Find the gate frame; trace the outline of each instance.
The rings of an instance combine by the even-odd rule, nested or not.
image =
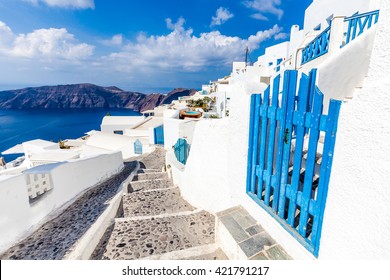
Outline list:
[[[278,101],[279,93],[280,75],[274,79],[273,88],[272,105],[269,104],[270,98],[270,86],[261,94],[253,94],[251,99],[247,176],[247,194],[269,214],[314,256],[318,257],[324,212],[325,208],[337,130],[337,126],[341,101],[330,100],[328,115],[322,115],[323,101],[323,95],[315,85],[316,69],[313,69],[309,76],[302,74],[298,96],[296,96],[297,70],[288,70],[284,72],[284,78],[281,107]],[[317,147],[320,131],[326,132],[316,200],[311,197]],[[305,177],[302,192],[298,188],[301,165],[303,141],[303,137],[308,134],[310,129],[308,155],[306,162]],[[288,184],[289,168],[292,133],[293,128],[299,131],[299,137],[296,141],[296,146],[293,159],[295,163],[300,162],[293,174],[295,180]],[[311,239],[305,238],[308,222],[309,213],[313,216]],[[297,206],[301,207],[300,217],[298,225],[293,228]],[[276,148],[278,152],[275,165],[274,157],[265,156],[270,150],[273,155]],[[272,209],[269,205],[271,187],[274,191]],[[285,202],[288,197],[290,201],[286,219]],[[276,128],[278,128],[278,135],[276,140]],[[273,168],[276,164],[276,170],[274,175]],[[257,189],[261,184],[261,192]],[[273,147],[276,141],[278,146]],[[279,122],[278,127],[275,122]],[[260,141],[265,141],[264,145]],[[264,190],[264,199],[262,198]]]

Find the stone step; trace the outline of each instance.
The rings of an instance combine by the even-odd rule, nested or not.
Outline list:
[[[142,169],[142,168],[137,171],[138,174],[143,173],[157,173],[162,172],[161,170],[157,169]]]
[[[164,172],[158,172],[153,173],[142,173],[135,176],[133,180],[136,181],[140,181],[156,179],[168,179],[168,174]]]
[[[136,220],[116,219],[113,231],[109,240],[104,254],[102,259],[125,260],[140,259],[196,247],[215,243],[215,217],[206,211],[200,211],[187,215],[180,215],[161,218],[152,218]]]
[[[218,248],[212,252],[198,255],[197,256],[193,256],[186,258],[181,259],[183,260],[228,260],[228,258],[221,248]]]
[[[229,259],[236,259],[245,260],[249,259],[258,260],[289,260],[291,258],[280,245],[276,243],[256,220],[241,206],[237,206],[217,213],[217,237],[223,250]]]
[[[174,251],[167,253],[159,255],[155,255],[142,258],[142,260],[226,260],[228,259],[224,252],[219,247],[217,243],[199,246],[198,246],[182,250]]]
[[[128,193],[131,193],[139,191],[146,191],[153,190],[170,188],[174,187],[172,181],[167,179],[152,179],[154,180],[137,181],[133,181],[128,184]]]
[[[181,197],[179,188],[174,188],[172,189],[151,191],[147,192],[134,192],[130,194],[125,194],[123,197],[123,203],[124,217],[145,216],[159,215],[164,214],[177,213],[185,211],[192,211],[196,209]]]

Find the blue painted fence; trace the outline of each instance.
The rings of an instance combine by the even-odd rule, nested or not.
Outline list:
[[[329,26],[312,41],[302,50],[302,58],[301,63],[302,65],[323,55],[327,53],[329,49],[330,34],[331,30],[331,26]]]
[[[300,80],[300,85],[297,96],[297,70],[285,71],[282,95],[279,99],[279,75],[274,79],[271,97],[271,86],[261,95],[252,95],[251,104],[247,180],[247,193],[253,199],[278,221],[288,231],[311,252],[316,256],[318,255],[322,224],[331,169],[336,136],[338,119],[341,101],[330,100],[328,115],[322,114],[323,102],[323,95],[313,83],[316,71],[312,71],[308,77],[304,73]],[[318,146],[320,135],[324,137],[323,149],[318,152]],[[308,144],[304,145],[305,140]]]
[[[138,138],[134,143],[134,153],[137,154],[142,154],[142,144],[140,140]]]
[[[154,129],[154,144],[160,145],[164,145],[164,126],[162,125],[155,128]]]
[[[371,28],[372,25],[377,23],[379,18],[379,10],[377,10],[370,12],[361,14],[357,14],[347,18],[345,18],[344,22],[348,22],[348,26],[346,38],[346,44],[347,44],[363,33],[367,29]]]
[[[178,161],[185,165],[187,161],[190,150],[190,146],[185,139],[181,138],[179,138],[175,145],[173,147],[176,158]]]

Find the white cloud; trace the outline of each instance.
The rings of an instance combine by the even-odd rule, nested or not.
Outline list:
[[[276,40],[280,40],[287,39],[289,35],[286,33],[282,32],[280,33],[275,35],[274,38]]]
[[[212,21],[210,25],[212,28],[212,26],[221,25],[227,21],[228,20],[234,17],[234,16],[227,8],[219,7],[216,12],[216,16],[214,16],[212,17]]]
[[[83,9],[87,9],[89,8],[94,9],[95,5],[94,4],[94,0],[23,0],[23,1],[32,3],[32,4],[36,5],[40,2],[42,2],[49,6],[54,7],[68,8]]]
[[[252,9],[257,12],[251,17],[262,20],[269,19],[263,14],[271,14],[275,15],[280,19],[282,18],[283,14],[283,10],[279,8],[281,4],[281,0],[248,0],[243,2],[245,6]]]
[[[10,28],[4,23],[0,21],[0,53],[10,56],[23,58],[38,59],[54,59],[73,60],[73,61],[86,58],[92,55],[94,48],[93,46],[83,43],[79,43],[75,38],[73,34],[69,33],[65,28],[58,29],[54,28],[46,29],[39,29],[27,34],[14,34]]]
[[[259,20],[269,21],[269,19],[267,17],[260,13],[254,13],[256,14],[252,14],[251,17],[256,19]]]
[[[180,17],[176,23],[174,23],[173,24],[172,19],[168,18],[165,20],[167,25],[167,27],[170,31],[171,30],[179,32],[183,32],[185,29],[184,30],[185,19],[181,17]]]
[[[104,40],[100,41],[105,45],[110,46],[121,46],[123,43],[123,35],[121,34],[116,34],[118,35],[114,35],[110,40]]]
[[[136,41],[125,45],[121,52],[112,53],[105,58],[106,63],[110,63],[119,71],[131,72],[136,71],[158,72],[159,71],[175,71],[194,72],[210,68],[225,67],[229,65],[235,60],[242,60],[247,46],[252,50],[258,49],[261,42],[273,37],[281,32],[281,28],[276,25],[272,28],[264,31],[260,31],[246,39],[223,35],[218,31],[214,31],[207,33],[203,33],[198,36],[193,35],[193,30],[184,28],[185,20],[181,18],[174,24],[170,18],[166,20],[168,28],[172,29],[171,33],[165,36],[146,36],[144,33],[139,35]]]

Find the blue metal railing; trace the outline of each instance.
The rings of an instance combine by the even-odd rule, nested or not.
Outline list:
[[[323,55],[327,53],[329,49],[329,45],[331,26],[329,26],[312,41],[302,50],[302,58],[301,63],[302,65]]]
[[[372,25],[377,23],[379,18],[379,10],[374,11],[361,14],[357,14],[350,17],[344,19],[345,22],[348,22],[348,28],[346,38],[346,43],[344,44],[347,44],[363,33],[367,29],[371,28]]]

